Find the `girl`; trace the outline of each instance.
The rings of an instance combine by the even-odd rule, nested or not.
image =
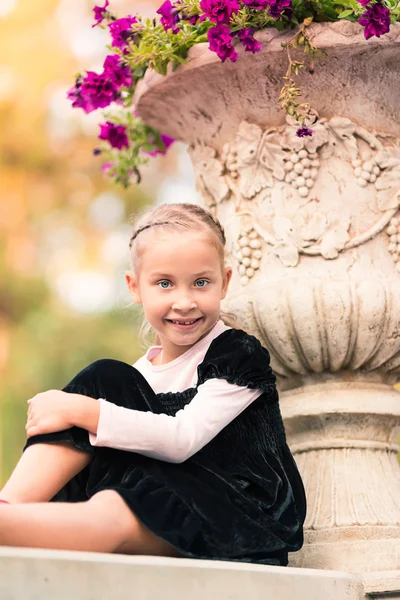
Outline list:
[[[131,240],[131,269],[125,278],[134,302],[142,304],[146,320],[156,333],[158,343],[132,366],[112,359],[99,360],[83,369],[62,391],[50,390],[29,400],[26,450],[0,496],[4,502],[0,511],[0,545],[175,556],[287,565],[289,553],[302,547],[305,499],[302,481],[286,442],[274,377],[269,364],[269,354],[254,337],[225,325],[221,319],[220,302],[226,295],[232,270],[224,265],[225,234],[219,222],[196,204],[163,205],[149,211],[136,224]]]

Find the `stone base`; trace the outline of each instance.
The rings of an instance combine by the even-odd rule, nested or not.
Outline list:
[[[392,571],[368,573],[363,576],[363,586],[366,599],[395,600],[400,600],[400,570]]]
[[[316,531],[310,530],[305,532],[305,542],[303,547],[300,551],[290,555],[290,566],[298,568],[325,569],[335,569],[355,573],[363,573],[400,570],[400,527],[392,526],[365,526],[361,527],[337,528]],[[397,587],[400,589],[400,579]]]
[[[144,600],[254,600],[268,598],[275,600],[294,600],[300,598],[310,600],[361,600],[365,599],[362,576],[334,571],[271,567],[239,563],[142,556],[132,557],[91,553],[27,549],[0,547],[0,599],[5,600],[107,600],[113,598]],[[369,580],[368,586],[373,586],[373,582]]]

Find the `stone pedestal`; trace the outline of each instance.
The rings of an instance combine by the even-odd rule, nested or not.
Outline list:
[[[144,556],[133,557],[80,552],[38,550],[0,547],[0,597],[5,600],[106,600],[122,598],[140,600],[185,600],[189,597],[193,600],[241,600],[269,598],[276,600],[295,600],[301,596],[310,600],[364,600],[363,580],[360,576],[338,572],[263,566],[239,563]]]
[[[309,32],[314,44],[328,53],[317,62],[313,75],[305,72],[300,79],[305,98],[320,115],[312,137],[296,137],[296,124],[281,113],[277,101],[287,60],[280,44],[294,34],[267,30],[257,34],[263,45],[260,55],[241,54],[237,63],[223,63],[202,44],[192,49],[190,62],[164,78],[149,71],[136,93],[136,108],[145,121],[158,129],[189,144],[198,187],[211,210],[220,218],[226,228],[229,260],[235,271],[226,308],[237,314],[240,326],[257,336],[270,351],[281,394],[288,439],[305,482],[308,500],[305,547],[290,559],[293,565],[361,572],[400,570],[400,467],[397,460],[400,419],[400,395],[392,389],[400,374],[400,65],[400,25],[392,25],[390,34],[367,42],[357,23],[312,24]]]

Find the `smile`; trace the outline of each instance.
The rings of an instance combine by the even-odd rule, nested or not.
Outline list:
[[[201,318],[200,316],[199,318],[188,320],[171,320],[173,319],[167,320],[170,322],[176,325],[183,326],[190,326],[198,322]]]

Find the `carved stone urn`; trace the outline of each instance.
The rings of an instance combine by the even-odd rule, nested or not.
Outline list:
[[[400,395],[393,387],[400,373],[400,25],[392,25],[389,35],[366,41],[358,24],[339,22],[313,24],[309,29],[312,42],[327,53],[316,64],[314,73],[301,73],[303,96],[320,115],[311,137],[296,137],[297,126],[281,112],[277,100],[288,62],[280,44],[294,34],[265,30],[256,36],[263,44],[260,54],[241,53],[237,63],[223,63],[202,44],[191,49],[190,61],[165,78],[149,71],[137,91],[136,108],[143,119],[157,129],[189,144],[198,187],[206,203],[222,221],[227,232],[229,258],[235,270],[227,308],[238,316],[239,325],[259,338],[269,350],[279,385],[288,441],[304,480],[308,502],[304,549],[291,556],[290,565],[363,572],[400,569],[400,466],[398,461],[400,422]]]

